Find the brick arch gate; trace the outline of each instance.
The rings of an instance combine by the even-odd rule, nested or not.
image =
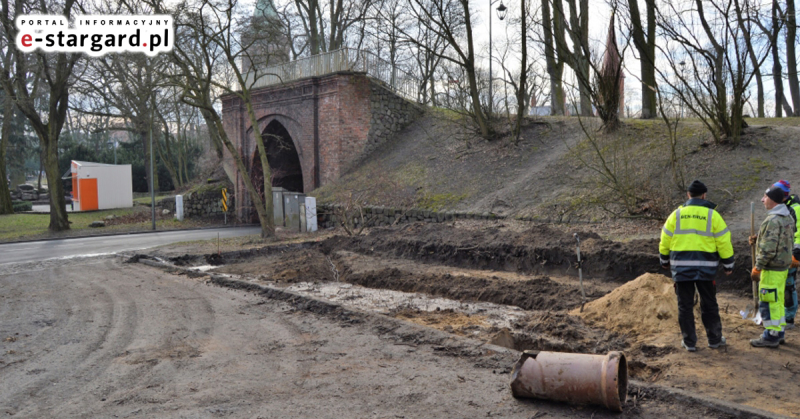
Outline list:
[[[367,76],[363,73],[343,72],[319,77],[312,77],[277,86],[266,87],[251,91],[260,133],[278,126],[284,129],[296,151],[302,178],[302,192],[308,193],[319,187],[332,182],[360,162],[386,140],[407,126],[422,114],[422,109],[417,105],[395,94],[382,83]],[[226,133],[234,142],[250,171],[256,150],[253,127],[241,100],[232,94],[222,97],[223,107],[223,121]],[[228,154],[225,162],[226,170],[234,183],[237,214],[241,219],[247,219],[252,207],[250,198],[245,189],[242,177]]]

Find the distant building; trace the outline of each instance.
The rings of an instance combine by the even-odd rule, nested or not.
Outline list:
[[[242,61],[242,70],[245,74],[254,66],[262,68],[283,63],[289,61],[290,55],[288,41],[285,35],[284,27],[272,0],[258,0],[251,21],[250,28],[242,36],[242,43],[248,50]]]
[[[534,116],[547,116],[551,115],[551,106],[531,106],[530,108],[529,115]]]

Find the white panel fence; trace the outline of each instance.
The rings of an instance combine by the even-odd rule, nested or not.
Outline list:
[[[419,81],[415,76],[398,69],[371,52],[346,48],[344,48],[290,62],[249,72],[247,76],[247,84],[254,88],[258,88],[278,85],[305,78],[321,76],[338,72],[352,71],[365,73],[369,76],[382,82],[400,96],[413,101],[418,101]]]

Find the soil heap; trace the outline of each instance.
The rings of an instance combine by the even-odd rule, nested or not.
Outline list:
[[[679,333],[677,300],[673,287],[672,279],[660,274],[647,273],[617,288],[606,296],[586,304],[582,314],[579,309],[573,310],[570,314],[580,316],[589,324],[602,327],[609,330],[633,336],[654,335],[673,331]]]

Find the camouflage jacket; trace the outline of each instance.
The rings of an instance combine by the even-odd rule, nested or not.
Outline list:
[[[794,230],[794,221],[790,215],[788,208],[785,204],[779,204],[770,211],[760,227],[756,247],[756,268],[763,270],[781,271],[786,270],[790,267],[792,260],[792,254]]]

